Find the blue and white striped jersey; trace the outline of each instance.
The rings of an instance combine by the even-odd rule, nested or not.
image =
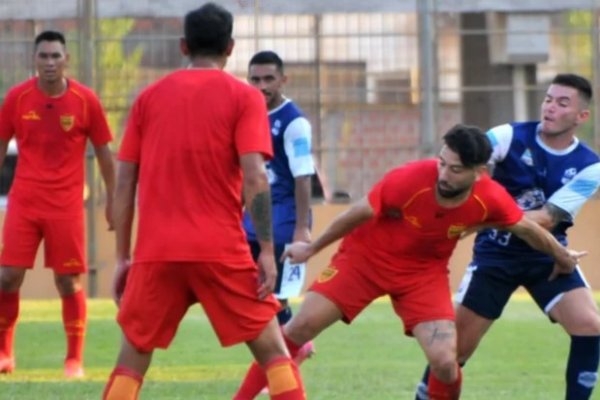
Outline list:
[[[539,136],[539,121],[500,125],[486,132],[493,146],[491,161],[492,177],[503,185],[525,211],[538,209],[548,202],[567,212],[570,218],[559,223],[552,232],[561,243],[566,244],[566,230],[573,225],[573,220],[583,205],[597,190],[600,185],[600,160],[598,155],[586,145],[577,139],[568,148],[559,151],[550,148],[543,143]],[[488,229],[479,233],[475,240],[474,261],[493,260],[507,256],[516,256],[524,261],[549,259],[549,257],[529,247],[525,242],[506,231]]]
[[[271,189],[274,243],[291,243],[296,222],[295,191],[295,178],[315,174],[315,167],[311,149],[311,141],[312,137],[310,123],[296,104],[288,98],[280,106],[270,111],[269,115],[274,154],[274,158],[267,163],[267,172]],[[249,240],[256,240],[255,232],[249,214],[245,212],[244,219],[244,226]]]

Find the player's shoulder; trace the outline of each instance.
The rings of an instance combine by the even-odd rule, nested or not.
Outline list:
[[[497,137],[514,136],[522,138],[523,137],[533,137],[536,133],[539,125],[539,121],[527,121],[525,122],[515,122],[507,123],[495,126],[489,129],[487,133],[488,137]]]
[[[577,148],[577,157],[583,164],[590,165],[600,163],[600,155],[593,149],[583,141],[579,141]]]
[[[437,175],[437,167],[438,163],[436,159],[426,159],[420,160],[410,161],[393,168],[386,173],[386,179],[397,179],[408,180],[412,179],[416,181],[424,181],[431,177],[435,178]]]
[[[68,86],[68,90],[76,94],[89,100],[96,100],[99,98],[96,94],[91,88],[72,78],[67,78]]]
[[[34,77],[18,83],[14,85],[7,91],[6,95],[6,99],[16,98],[20,96],[25,93],[32,91],[35,87],[37,78]]]

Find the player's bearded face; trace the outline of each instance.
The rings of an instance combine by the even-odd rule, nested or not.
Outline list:
[[[282,101],[282,95],[281,90],[287,78],[280,72],[276,64],[254,64],[249,67],[248,82],[263,93],[268,108],[272,109],[280,105]]]
[[[470,190],[476,178],[476,172],[471,168],[464,167],[460,160],[460,156],[451,150],[445,145],[440,152],[438,166],[438,177],[436,187],[439,196],[447,199],[459,197]]]

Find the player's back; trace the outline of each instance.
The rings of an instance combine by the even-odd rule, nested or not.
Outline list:
[[[137,131],[139,136],[139,204],[140,210],[138,247],[136,254],[138,258],[178,260],[218,260],[232,262],[249,259],[241,224],[241,204],[242,178],[239,160],[240,153],[253,150],[248,148],[240,149],[240,136],[256,134],[240,122],[248,111],[248,101],[265,103],[258,91],[221,70],[190,69],[174,72],[145,90],[134,106],[128,131]],[[267,129],[266,114],[261,110],[265,130]],[[256,129],[261,129],[260,123],[255,125]],[[137,123],[137,127],[131,127],[131,123]]]

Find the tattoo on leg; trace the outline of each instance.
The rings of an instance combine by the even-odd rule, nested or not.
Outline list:
[[[445,341],[454,338],[454,325],[451,323],[447,323],[446,326],[441,326],[438,324],[433,325],[431,334],[429,338],[428,345],[432,345],[436,341]],[[449,329],[443,329],[447,327]],[[442,328],[442,330],[439,329]]]

